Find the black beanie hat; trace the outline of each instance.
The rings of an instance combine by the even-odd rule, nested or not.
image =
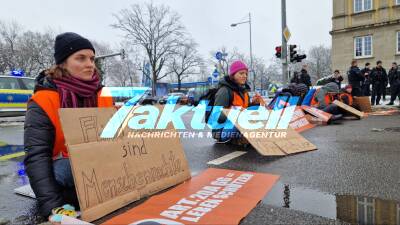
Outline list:
[[[93,46],[89,40],[83,37],[78,34],[71,32],[67,32],[57,35],[54,48],[55,49],[54,56],[57,65],[60,64],[67,58],[71,55],[80,50],[85,49],[90,49],[94,51],[92,52],[96,52]]]

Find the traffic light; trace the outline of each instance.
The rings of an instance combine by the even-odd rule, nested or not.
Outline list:
[[[276,53],[275,54],[276,57],[280,59],[282,54],[281,53],[282,49],[281,46],[277,46],[275,49]]]
[[[297,56],[297,51],[295,50],[297,47],[297,45],[290,45],[289,48],[290,52],[289,50],[290,54],[290,62],[292,62],[296,61],[295,57]]]
[[[305,54],[301,55],[297,54],[296,47],[297,49],[297,45],[291,45],[289,46],[290,54],[290,62],[301,62],[304,58],[305,60],[306,56]]]
[[[306,54],[302,54],[304,55],[297,55],[296,60],[297,62],[301,62],[302,60],[306,58]]]

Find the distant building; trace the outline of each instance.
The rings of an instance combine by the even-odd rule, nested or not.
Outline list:
[[[330,33],[332,36],[332,69],[338,69],[345,75],[353,59],[357,59],[359,67],[362,68],[366,62],[370,62],[372,66],[376,66],[376,61],[383,60],[383,66],[388,70],[394,60],[400,63],[400,0],[333,0],[333,6],[332,29]]]

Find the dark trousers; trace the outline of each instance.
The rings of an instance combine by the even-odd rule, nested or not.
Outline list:
[[[370,90],[370,84],[363,84],[362,88],[363,96],[370,96],[371,95]]]
[[[381,99],[382,93],[383,95],[383,90],[382,86],[377,85],[373,85],[372,87],[371,104],[372,105],[379,104]]]
[[[363,93],[362,92],[361,87],[353,87],[352,90],[352,94],[351,92],[352,96],[358,96],[356,97],[362,96]]]
[[[340,109],[337,105],[333,104],[330,104],[324,108],[320,108],[322,111],[335,115],[343,114],[342,113]]]
[[[77,209],[79,209],[79,204],[75,188],[74,183],[72,172],[70,164],[70,160],[67,158],[61,158],[63,159],[58,159],[54,161],[53,162],[53,167],[55,178],[57,182],[60,186],[62,189],[62,193],[64,200],[64,202],[72,205]]]
[[[384,102],[386,99],[386,88],[387,84],[385,87],[382,87],[382,92]]]
[[[400,101],[400,84],[391,84],[391,96],[390,103],[395,103],[393,102],[397,99],[395,98],[398,97]]]

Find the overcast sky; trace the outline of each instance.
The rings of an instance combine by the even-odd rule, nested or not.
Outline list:
[[[236,47],[242,52],[249,53],[249,24],[243,24],[232,29],[229,24],[246,20],[246,17],[250,11],[252,15],[253,45],[253,54],[268,60],[273,57],[275,46],[280,45],[281,39],[281,17],[280,0],[153,0],[157,4],[165,4],[182,16],[182,22],[188,31],[199,45],[199,51],[203,56],[208,57],[210,51],[225,45],[229,50]],[[26,29],[42,31],[49,27],[61,31],[73,31],[89,38],[108,43],[114,47],[121,39],[121,33],[109,26],[116,21],[112,14],[118,13],[121,9],[126,8],[131,4],[146,2],[137,0],[67,0],[63,1],[57,0],[3,0],[0,9],[0,21],[7,21],[13,20],[21,24]],[[287,22],[292,35],[290,42],[297,44],[303,49],[307,49],[314,45],[331,45],[331,38],[329,34],[331,28],[332,0],[287,0]]]

